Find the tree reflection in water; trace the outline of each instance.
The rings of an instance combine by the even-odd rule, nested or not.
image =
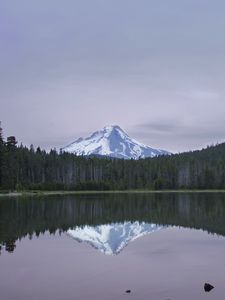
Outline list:
[[[34,234],[37,237],[46,232],[53,234],[57,232],[62,233],[76,226],[80,226],[89,225],[94,226],[104,224],[123,222],[127,221],[134,222],[136,221],[157,224],[161,226],[179,226],[190,228],[201,229],[216,234],[225,236],[225,194],[221,193],[153,193],[117,194],[97,194],[38,197],[14,198],[2,198],[0,201],[0,254],[3,248],[8,252],[13,252],[16,247],[16,242],[24,237],[29,236],[31,240]]]

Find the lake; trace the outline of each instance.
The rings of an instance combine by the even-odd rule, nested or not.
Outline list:
[[[0,300],[62,300],[83,299],[87,300],[140,299],[167,300],[224,299],[225,291],[225,193],[166,193],[102,194],[98,193],[55,196],[6,198],[0,198]],[[211,283],[215,288],[207,294],[204,290],[204,283]]]

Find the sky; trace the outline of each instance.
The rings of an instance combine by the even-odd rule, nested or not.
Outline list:
[[[118,124],[132,137],[152,147],[164,149],[174,152],[179,152],[197,149],[216,143],[225,141],[225,20],[224,16],[225,0],[63,0],[40,0],[36,1],[26,0],[0,0],[0,117],[5,136],[15,135],[18,141],[26,145],[40,146],[46,149],[63,147],[81,136],[85,136],[107,125]]]

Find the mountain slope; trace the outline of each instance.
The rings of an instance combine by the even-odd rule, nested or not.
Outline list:
[[[134,159],[150,157],[154,157],[160,155],[166,155],[171,154],[164,150],[154,149],[139,142],[134,139],[130,138],[127,133],[122,130],[119,126],[115,125],[113,126],[105,126],[102,130],[94,132],[92,135],[86,138],[80,138],[74,142],[62,149],[63,151],[73,153],[77,155],[82,155],[86,156],[93,155],[99,155],[112,157],[119,158],[129,159],[133,158]]]
[[[109,224],[95,226],[95,227],[87,225],[83,227],[76,227],[67,231],[68,235],[76,240],[80,242],[86,242],[103,253],[109,255],[117,254],[121,251],[131,242],[140,237],[153,232],[159,230],[164,227],[155,224],[151,224],[143,222],[129,222]]]

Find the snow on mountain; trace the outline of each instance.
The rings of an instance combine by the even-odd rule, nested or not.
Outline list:
[[[129,243],[140,237],[156,231],[164,227],[162,226],[141,222],[135,221],[137,222],[129,222],[119,223],[100,225],[94,227],[92,226],[76,227],[67,231],[68,235],[74,239],[80,242],[86,242],[103,253],[109,255],[117,254],[121,252]]]
[[[120,127],[116,125],[106,126],[102,130],[94,132],[92,135],[86,138],[80,138],[74,142],[61,149],[66,152],[73,153],[80,156],[81,155],[87,156],[92,155],[97,155],[113,157],[117,158],[132,159],[130,158],[136,159],[140,158],[153,157],[160,155],[166,155],[171,154],[164,150],[154,149],[139,142],[134,139],[130,138],[127,133],[123,131]]]

